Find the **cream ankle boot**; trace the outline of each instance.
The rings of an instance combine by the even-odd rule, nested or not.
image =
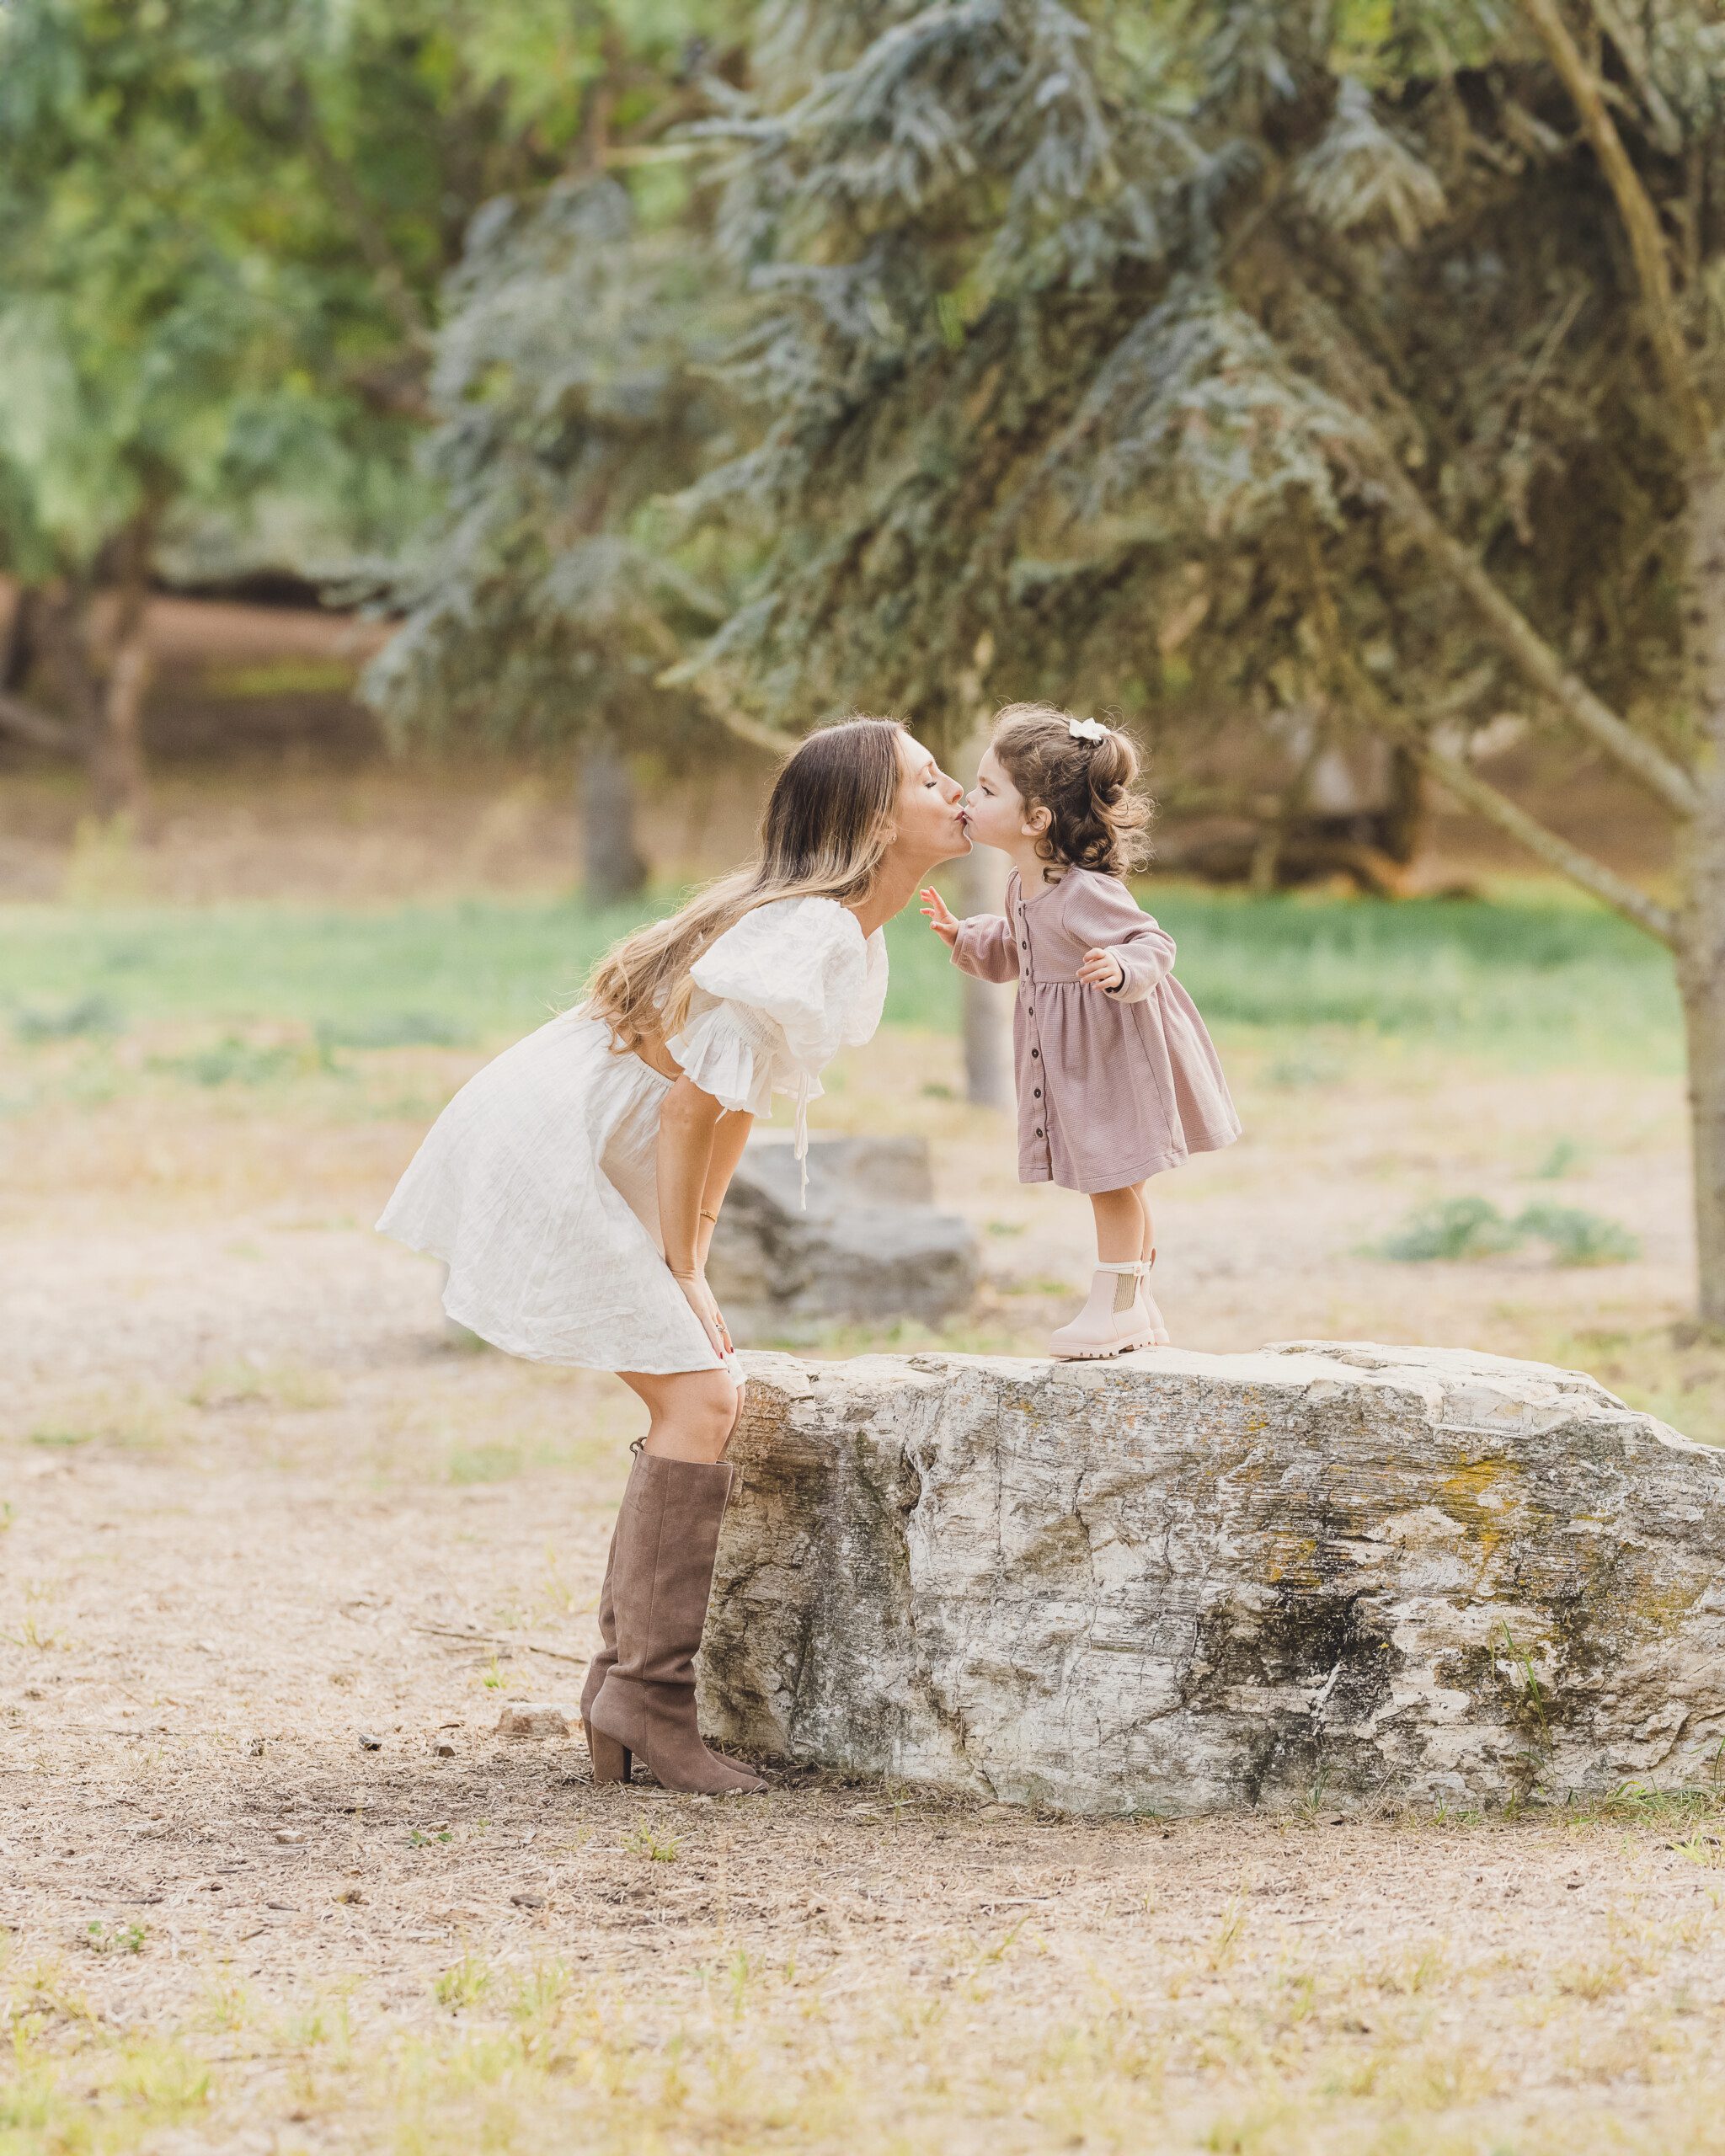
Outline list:
[[[1148,1261],[1131,1261],[1097,1265],[1087,1300],[1076,1318],[1053,1334],[1049,1352],[1055,1359],[1102,1359],[1149,1346],[1168,1344],[1169,1337],[1160,1312],[1146,1284],[1155,1253]]]

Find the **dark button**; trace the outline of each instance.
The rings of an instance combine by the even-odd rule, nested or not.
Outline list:
[[[1042,1097],[1042,1089],[1039,1087],[1033,1090],[1033,1097],[1039,1098]]]
[[[1035,1048],[1032,1048],[1031,1054],[1033,1059],[1039,1058],[1039,1049]]]
[[[1039,1138],[1044,1135],[1043,1129],[1039,1126],[1034,1133]]]

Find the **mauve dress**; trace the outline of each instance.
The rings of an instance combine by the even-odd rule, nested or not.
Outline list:
[[[1021,1182],[1051,1182],[1085,1194],[1124,1187],[1182,1163],[1191,1153],[1220,1149],[1239,1137],[1242,1129],[1214,1046],[1191,998],[1174,979],[1175,939],[1140,910],[1123,881],[1105,873],[1075,867],[1027,899],[1016,871],[1008,882],[1006,915],[977,915],[962,921],[952,953],[954,965],[985,980],[1019,982],[1014,1024]],[[1118,990],[1100,990],[1078,982],[1077,969],[1089,949],[1104,947],[1118,957],[1125,977]]]

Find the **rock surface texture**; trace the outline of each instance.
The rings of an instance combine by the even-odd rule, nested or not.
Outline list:
[[[935,1324],[969,1304],[980,1274],[975,1236],[965,1219],[934,1210],[927,1141],[920,1136],[815,1138],[809,1145],[808,1209],[800,1205],[798,1167],[788,1142],[767,1139],[750,1144],[730,1187],[713,1239],[708,1274],[737,1340],[810,1338],[824,1323],[884,1321],[907,1316]]]
[[[1162,1349],[1092,1366],[926,1354],[824,1364],[757,1354],[731,1459],[740,1466],[702,1657],[702,1722],[711,1740],[745,1756],[884,1774],[1085,1812],[1195,1812],[1346,1797],[1486,1804],[1533,1790],[1600,1792],[1632,1779],[1667,1785],[1717,1774],[1725,1733],[1725,1454],[1689,1442],[1578,1373],[1464,1352],[1303,1342],[1231,1357]]]

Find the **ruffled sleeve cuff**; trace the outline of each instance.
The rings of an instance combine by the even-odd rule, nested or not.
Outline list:
[[[690,1081],[730,1110],[764,1117],[771,1115],[777,1064],[784,1054],[783,1037],[772,1020],[756,1009],[721,1001],[691,1019],[683,1031],[667,1043],[668,1049]]]
[[[776,1025],[791,1065],[810,1078],[844,1045],[868,1039],[879,1022],[886,986],[885,942],[879,935],[865,940],[853,915],[830,898],[809,897],[771,902],[744,915],[692,964],[690,977],[702,993],[742,1006]]]

